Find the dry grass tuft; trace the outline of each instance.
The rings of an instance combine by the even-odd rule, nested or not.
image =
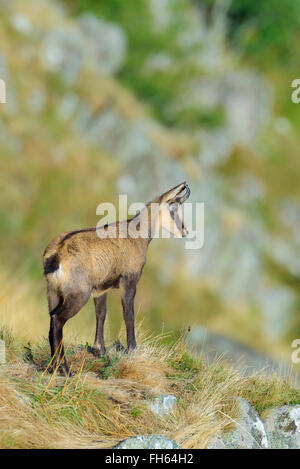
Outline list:
[[[145,350],[140,353],[136,351],[132,353],[127,357],[119,362],[117,366],[117,378],[129,380],[150,388],[154,392],[168,392],[170,389],[170,383],[167,377],[170,370],[169,367],[159,361],[157,363],[151,356],[149,356]]]
[[[55,374],[50,375],[45,371],[50,360],[47,341],[25,348],[6,330],[9,352],[8,364],[0,368],[0,448],[107,448],[128,437],[140,434],[160,433],[178,441],[182,448],[205,448],[209,440],[221,431],[226,430],[237,417],[236,395],[246,397],[259,411],[278,403],[299,401],[299,392],[286,383],[275,379],[269,380],[258,377],[245,378],[219,360],[209,365],[187,350],[183,337],[166,346],[166,336],[146,337],[141,328],[138,332],[139,349],[128,354],[121,353],[111,346],[108,357],[96,358],[88,353],[85,345],[68,345],[67,350],[68,359],[74,374],[73,378],[66,379]],[[154,415],[146,403],[160,393],[171,393],[179,399],[173,412],[162,418]],[[121,333],[120,340],[125,340]]]

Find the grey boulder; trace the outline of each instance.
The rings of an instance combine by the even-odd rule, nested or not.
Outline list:
[[[173,409],[177,401],[176,397],[172,395],[159,395],[152,401],[148,403],[148,407],[152,410],[152,412],[159,416],[164,416],[170,413]]]
[[[254,408],[243,398],[239,398],[238,400],[240,416],[235,423],[235,429],[218,436],[208,444],[207,449],[267,449],[269,445],[266,433],[262,422]]]
[[[145,436],[141,435],[129,438],[120,442],[112,448],[114,449],[180,449],[179,443],[161,435],[153,435],[147,435]]]
[[[269,442],[270,448],[285,449],[300,449],[300,405],[292,406],[285,405],[285,406],[272,409],[268,414],[264,421],[265,428]]]

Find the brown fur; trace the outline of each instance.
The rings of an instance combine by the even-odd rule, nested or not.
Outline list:
[[[54,365],[61,359],[61,368],[64,373],[69,373],[64,354],[62,343],[62,330],[65,322],[73,316],[81,309],[91,296],[94,298],[97,322],[95,341],[92,351],[96,354],[105,354],[105,349],[103,335],[103,328],[106,312],[106,292],[112,288],[120,288],[121,292],[124,318],[126,324],[128,349],[136,347],[134,328],[134,313],[133,306],[137,283],[141,275],[146,259],[147,248],[151,239],[151,201],[136,218],[137,225],[143,217],[147,217],[149,222],[149,230],[146,238],[121,237],[123,232],[127,229],[129,220],[99,227],[58,234],[48,245],[43,255],[44,273],[46,278],[49,309],[51,320],[49,338]],[[160,204],[166,203],[167,207],[172,204],[173,210],[164,209],[170,219],[172,230],[179,229],[178,222],[174,223],[174,203],[180,204],[179,194],[188,186],[184,183],[179,185],[152,201]],[[100,238],[97,233],[98,229],[108,232],[116,227],[117,238]],[[158,226],[162,223],[161,216],[156,219]],[[186,232],[182,224],[182,236]]]

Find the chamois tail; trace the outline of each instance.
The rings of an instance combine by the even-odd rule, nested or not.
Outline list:
[[[46,275],[54,272],[59,269],[59,263],[60,265],[59,257],[57,253],[55,253],[55,254],[49,257],[45,260],[44,267],[44,274]]]

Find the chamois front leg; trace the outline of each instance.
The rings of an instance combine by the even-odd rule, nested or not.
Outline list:
[[[136,348],[136,344],[134,326],[134,300],[136,292],[136,280],[132,280],[124,279],[121,285],[121,289],[123,312],[124,319],[126,326],[127,340],[127,344],[128,350],[132,350],[132,349]]]
[[[134,301],[136,290],[136,286],[137,282],[134,280],[124,279],[121,285],[122,304],[123,308],[123,314],[126,327],[127,339],[127,346],[128,350],[132,350],[136,348],[136,345],[134,329]]]
[[[105,293],[99,297],[94,298],[95,309],[96,315],[96,330],[94,343],[93,347],[88,350],[96,356],[105,355],[106,351],[104,340],[104,324],[106,316],[106,303],[107,293]]]

